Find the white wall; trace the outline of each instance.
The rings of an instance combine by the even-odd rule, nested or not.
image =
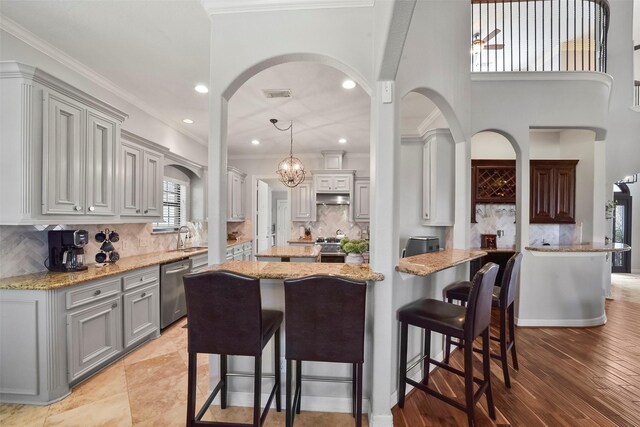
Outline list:
[[[516,155],[512,145],[507,138],[495,132],[479,132],[471,137],[471,159],[499,159],[514,160],[516,159]]]
[[[0,30],[0,60],[5,61],[14,60],[40,69],[100,99],[129,114],[123,124],[121,128],[168,148],[175,153],[199,164],[206,165],[207,160],[206,147],[181,133],[117,96],[55,60],[6,32]]]

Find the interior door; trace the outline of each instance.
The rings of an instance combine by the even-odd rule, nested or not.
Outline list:
[[[270,196],[269,185],[265,182],[261,180],[256,181],[258,185],[257,192],[257,213],[256,230],[257,252],[263,251],[267,249],[271,246],[270,242],[271,226],[271,213],[269,207],[269,202]]]
[[[289,204],[288,200],[278,200],[277,203],[276,233],[277,246],[286,246],[289,238],[290,229],[289,225],[290,221],[290,215]]]
[[[629,190],[620,186],[623,192],[614,192],[615,207],[613,221],[613,232],[612,234],[614,243],[620,243],[631,244],[631,229],[632,225],[631,218],[632,198],[628,192],[624,192],[624,190]],[[613,253],[612,260],[612,272],[617,273],[631,273],[631,251]]]

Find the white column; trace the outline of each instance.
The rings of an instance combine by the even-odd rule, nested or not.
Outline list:
[[[392,380],[392,354],[397,350],[391,347],[393,329],[397,323],[393,311],[393,285],[397,277],[395,270],[398,260],[398,213],[397,192],[399,185],[397,176],[400,144],[397,122],[399,111],[394,82],[386,81],[378,83],[371,100],[371,187],[372,191],[371,252],[371,265],[374,271],[384,274],[385,280],[374,284],[374,297],[373,368],[369,373],[372,377],[372,385],[370,426],[375,427],[389,427],[393,426],[391,394],[395,387]]]
[[[227,181],[226,177],[227,157],[226,131],[227,125],[227,101],[223,97],[221,91],[210,90],[209,107],[210,131],[208,157],[208,221],[208,264],[225,262],[226,254],[226,244],[227,196]]]
[[[468,248],[470,244],[470,221],[471,179],[470,174],[471,168],[470,141],[455,142],[455,183],[454,216],[453,239],[453,247],[460,249]]]

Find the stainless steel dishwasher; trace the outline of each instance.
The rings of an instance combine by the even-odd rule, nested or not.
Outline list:
[[[187,259],[161,265],[160,287],[161,321],[161,328],[164,328],[187,314],[184,288],[183,281],[183,276],[190,272],[192,263],[191,259]]]

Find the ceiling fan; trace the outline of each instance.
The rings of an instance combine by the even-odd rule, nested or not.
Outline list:
[[[481,33],[477,32],[473,34],[472,46],[472,50],[477,52],[479,49],[494,50],[499,50],[504,48],[504,44],[486,44],[501,32],[501,30],[496,28],[485,36],[483,39],[480,39]]]

